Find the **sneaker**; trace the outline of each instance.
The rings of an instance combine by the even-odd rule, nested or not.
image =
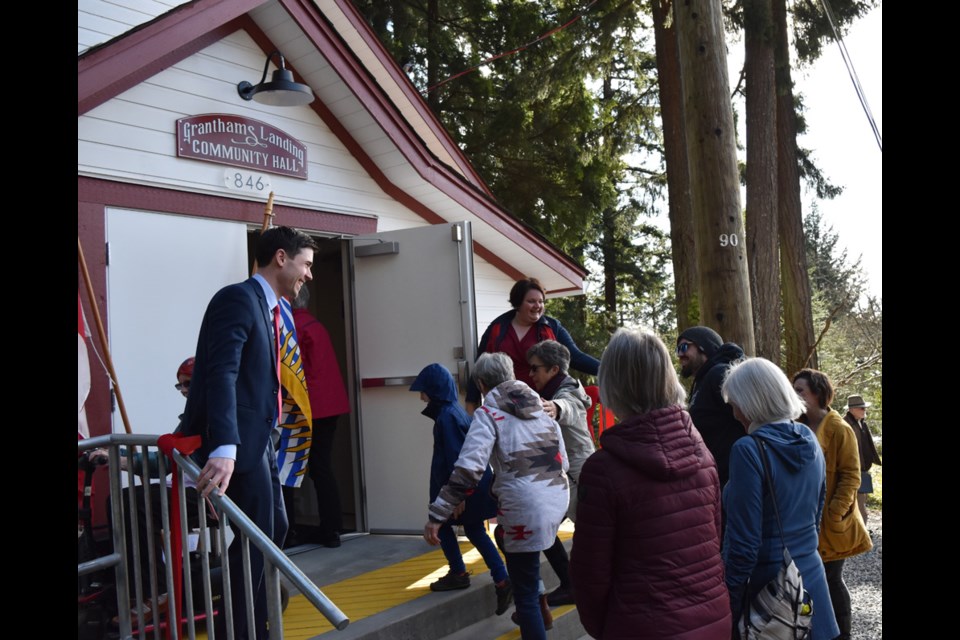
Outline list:
[[[503,614],[509,607],[512,601],[512,584],[508,578],[506,578],[501,585],[495,587],[497,602],[495,613],[498,616]]]
[[[439,592],[465,589],[470,586],[470,580],[469,573],[465,572],[460,574],[456,574],[449,572],[445,576],[432,583],[430,586],[431,591]]]
[[[574,600],[572,592],[567,588],[560,587],[551,592],[547,597],[547,601],[550,607],[556,607],[564,605],[574,605]]]

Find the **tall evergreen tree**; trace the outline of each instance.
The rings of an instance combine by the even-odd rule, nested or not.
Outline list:
[[[780,307],[778,231],[776,92],[774,47],[776,36],[771,0],[744,0],[744,13],[747,139],[746,144],[746,212],[747,252],[749,267],[754,327],[758,356],[780,363]]]
[[[800,180],[804,179],[815,188],[818,197],[832,197],[840,191],[828,182],[813,163],[810,152],[797,146],[797,137],[804,125],[798,114],[801,105],[793,92],[791,57],[787,19],[792,16],[795,49],[799,62],[809,62],[819,56],[823,43],[834,36],[822,2],[803,0],[787,7],[785,0],[741,0],[731,5],[728,17],[735,28],[744,28],[746,45],[745,68],[747,104],[747,225],[751,250],[751,281],[759,353],[777,361],[779,353],[779,331],[776,324],[777,303],[782,301],[783,335],[786,369],[792,370],[817,364],[810,285],[807,279],[806,256],[803,247],[802,207]],[[832,19],[841,31],[876,3],[872,0],[834,0]],[[778,272],[777,240],[779,244],[780,291],[773,275]],[[774,83],[770,74],[770,61],[776,69]],[[776,141],[772,148],[760,141]]]
[[[700,318],[697,256],[693,228],[693,220],[682,95],[679,56],[674,16],[673,0],[650,0],[656,46],[656,58],[663,145],[663,158],[667,169],[668,205],[678,335],[688,327],[698,325]]]
[[[736,154],[736,135],[730,101],[726,51],[720,0],[689,0],[675,9],[680,57],[689,169],[700,282],[701,322],[713,328],[725,338],[737,342],[750,355],[755,351],[748,276]]]
[[[412,61],[414,83],[429,96],[428,103],[486,181],[495,197],[510,211],[576,259],[600,267],[599,295],[551,302],[550,310],[575,332],[594,333],[588,322],[601,325],[596,352],[606,343],[607,333],[623,320],[639,322],[621,313],[621,299],[638,284],[666,280],[662,261],[644,259],[644,236],[650,231],[636,221],[649,210],[650,195],[662,189],[662,173],[625,161],[630,154],[645,153],[659,158],[659,132],[656,125],[657,99],[652,73],[655,63],[638,5],[632,2],[599,1],[575,23],[511,56],[504,56],[476,71],[443,81],[491,57],[531,42],[577,16],[588,3],[581,0],[505,1],[442,0],[437,3],[355,0],[400,64]],[[643,308],[629,303],[630,312]]]

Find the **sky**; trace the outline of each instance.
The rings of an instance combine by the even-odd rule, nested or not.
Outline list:
[[[882,298],[882,154],[859,102],[835,41],[831,42],[813,66],[793,71],[796,88],[804,97],[808,133],[799,139],[800,145],[813,151],[816,163],[832,183],[844,187],[844,193],[832,201],[821,201],[816,204],[827,223],[832,226],[853,259],[861,256],[870,294]],[[882,136],[882,5],[853,24],[844,41],[879,130]],[[804,205],[806,211],[812,198],[806,195]]]

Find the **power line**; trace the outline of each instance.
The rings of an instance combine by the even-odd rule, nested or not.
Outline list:
[[[574,24],[587,14],[590,8],[600,0],[591,0],[578,14],[567,22],[546,32],[535,39],[525,44],[511,50],[503,52],[488,58],[475,65],[453,75],[445,79],[426,89],[425,93],[429,93],[449,82],[453,80],[471,73],[488,64],[499,59],[518,53],[566,29]]]
[[[866,117],[877,142],[878,146],[882,153],[882,137],[873,115],[853,64],[841,35],[837,27],[832,8],[829,3],[829,0],[821,0],[836,41],[849,76]]]

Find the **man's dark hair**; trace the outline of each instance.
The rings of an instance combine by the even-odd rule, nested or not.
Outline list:
[[[804,379],[812,393],[816,395],[821,409],[827,409],[834,398],[834,389],[826,374],[821,371],[804,367],[793,376],[792,381],[795,382],[799,379]]]
[[[510,290],[509,299],[511,306],[515,309],[519,307],[523,302],[528,292],[532,289],[539,291],[546,299],[546,294],[540,282],[535,278],[530,278],[517,281]]]
[[[257,241],[255,258],[259,268],[264,268],[269,264],[278,250],[283,249],[291,259],[297,256],[301,250],[306,249],[318,250],[318,247],[312,238],[307,235],[292,228],[284,226],[277,226],[269,229],[260,235]]]

